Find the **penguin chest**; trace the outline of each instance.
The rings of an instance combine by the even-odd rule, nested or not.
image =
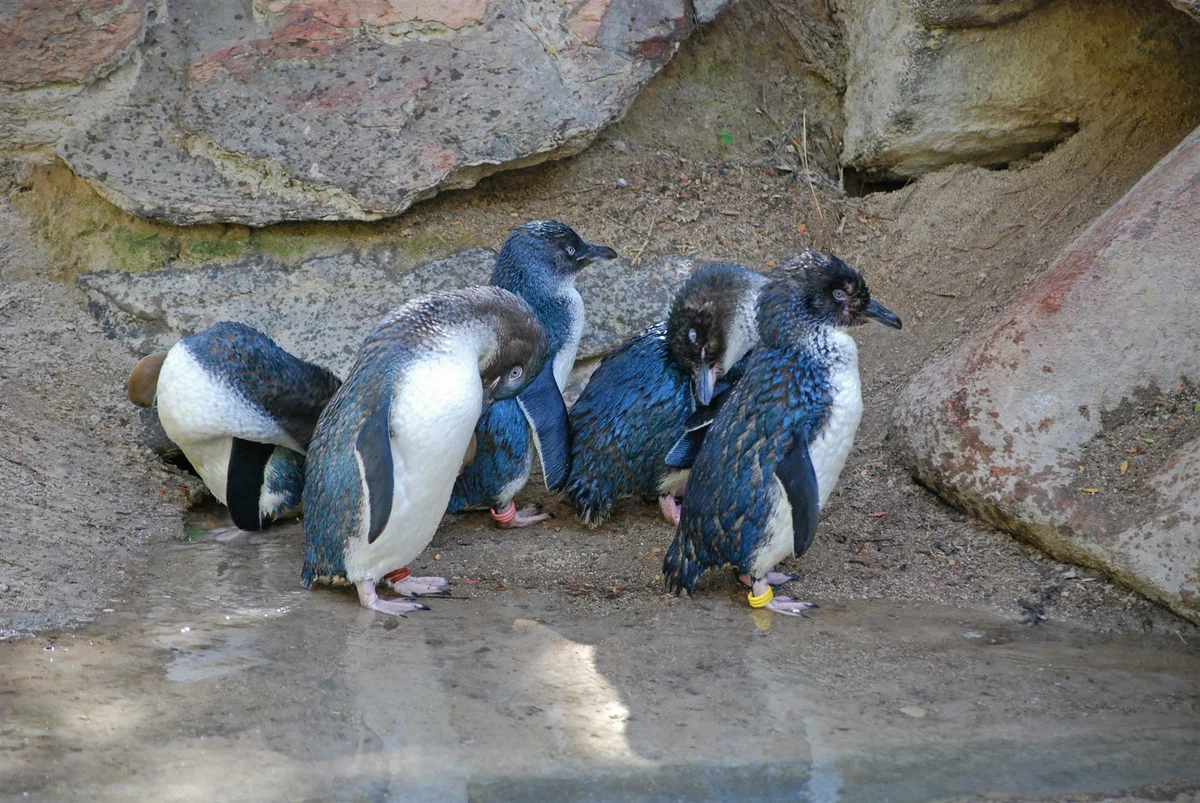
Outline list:
[[[298,451],[301,447],[265,412],[251,403],[221,377],[209,371],[180,343],[170,350],[161,367],[157,389],[157,412],[165,433],[183,452],[211,492],[223,505],[226,501],[226,485],[233,437],[263,442],[276,442]]]
[[[570,326],[566,339],[555,355],[553,363],[553,370],[556,383],[561,391],[565,386],[572,370],[575,362],[584,324],[585,312],[582,298],[577,289],[572,285],[565,289],[561,300],[568,307]]]
[[[749,570],[753,578],[762,578],[782,561],[794,554],[794,532],[792,516],[792,508],[782,482],[773,475],[767,491],[770,501],[770,513],[767,520],[762,527],[760,541],[752,556]]]
[[[843,335],[850,342],[851,350],[842,353],[842,359],[834,364],[829,377],[832,401],[825,426],[809,444],[809,452],[817,479],[819,494],[819,505],[823,508],[834,488],[850,452],[863,412],[860,380],[857,363],[857,355],[849,335]]]
[[[482,391],[475,359],[465,360],[446,359],[430,360],[414,365],[399,382],[390,408],[390,442],[393,465],[393,496],[387,524],[373,543],[367,543],[368,516],[363,516],[361,536],[347,541],[346,572],[349,580],[378,579],[414,560],[432,539],[448,503],[458,473],[482,408]],[[370,491],[363,481],[364,496]]]

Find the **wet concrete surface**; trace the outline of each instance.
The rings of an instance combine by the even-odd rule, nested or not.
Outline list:
[[[431,600],[429,611],[403,621],[365,611],[348,590],[305,591],[298,583],[301,527],[290,524],[240,542],[219,543],[193,531],[195,541],[157,545],[152,583],[133,589],[88,628],[0,644],[0,800],[364,800],[397,801],[638,800],[937,801],[986,794],[1008,799],[1097,793],[1155,784],[1200,783],[1200,651],[1178,638],[1158,635],[1110,636],[1052,621],[1032,628],[984,611],[918,603],[836,601],[800,621],[749,609],[731,584],[689,601],[639,588],[598,604],[553,589],[457,583],[454,598]]]

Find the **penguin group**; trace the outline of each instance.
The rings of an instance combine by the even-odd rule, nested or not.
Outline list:
[[[419,598],[449,595],[447,578],[410,576],[407,566],[429,545],[444,514],[486,508],[499,528],[527,527],[549,517],[538,506],[518,506],[516,499],[531,477],[535,453],[547,489],[562,492],[579,520],[592,528],[611,517],[617,500],[631,496],[655,502],[675,530],[661,569],[669,591],[690,593],[705,570],[731,564],[748,590],[749,606],[795,616],[816,605],[774,594],[773,588],[798,578],[775,570],[779,563],[810,548],[819,517],[848,456],[863,411],[856,349],[850,330],[870,320],[899,330],[901,320],[872,297],[863,276],[834,255],[806,250],[766,274],[732,263],[715,263],[697,270],[680,288],[664,318],[615,348],[599,364],[569,411],[563,397],[584,327],[584,299],[574,285],[578,272],[593,263],[618,257],[614,249],[586,242],[569,225],[539,220],[516,227],[497,254],[490,284],[414,297],[381,318],[360,345],[346,379],[282,350],[267,335],[241,323],[220,322],[138,362],[129,379],[128,395],[136,405],[156,407],[160,422],[216,499],[228,507],[234,532],[259,530],[286,516],[302,515],[305,533],[302,584],[354,585],[361,606],[396,617],[427,609]],[[400,596],[380,597],[381,586]]]

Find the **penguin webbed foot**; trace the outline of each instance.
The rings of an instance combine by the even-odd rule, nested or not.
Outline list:
[[[787,596],[775,596],[772,587],[764,577],[753,582],[749,596],[749,603],[752,608],[762,608],[779,614],[804,618],[804,611],[819,608],[815,602],[798,600]]]
[[[364,608],[388,615],[404,617],[413,612],[430,610],[427,606],[413,600],[386,600],[379,598],[374,581],[368,580],[355,583],[360,603]]]
[[[450,581],[445,578],[433,576],[418,577],[414,576],[408,576],[395,582],[384,579],[388,586],[397,593],[405,597],[416,597],[427,596],[448,597],[452,596],[449,590]]]
[[[680,504],[677,498],[672,493],[658,497],[658,501],[660,509],[665,520],[674,526],[678,526],[680,518]]]
[[[774,598],[766,607],[768,610],[785,615],[804,618],[804,611],[819,608],[815,602],[797,600],[786,596],[780,596]]]
[[[208,535],[218,542],[229,542],[242,540],[254,534],[256,531],[247,530],[234,526],[224,526],[212,528],[208,531]]]
[[[517,510],[515,503],[510,501],[509,506],[498,513],[494,508],[489,511],[500,529],[513,529],[528,526],[551,518],[550,514],[544,512],[542,506],[538,504],[531,504]]]

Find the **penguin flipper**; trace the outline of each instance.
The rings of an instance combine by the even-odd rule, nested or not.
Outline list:
[[[566,483],[570,472],[570,443],[568,413],[566,406],[553,374],[553,361],[548,360],[539,376],[517,397],[517,401],[531,428],[541,463],[546,486],[550,490],[557,490]]]
[[[390,404],[384,404],[367,419],[356,438],[355,450],[361,462],[363,474],[368,489],[370,513],[370,523],[367,539],[368,544],[373,543],[383,531],[390,517],[394,488],[394,470],[390,431]]]
[[[260,501],[264,483],[264,477],[267,465],[276,448],[273,444],[257,442],[234,437],[232,441],[226,485],[226,502],[233,522],[240,530],[259,531],[263,526],[260,509]]]
[[[808,447],[807,429],[803,429],[794,439],[790,450],[776,467],[775,472],[783,487],[791,507],[795,556],[803,555],[811,545],[816,532],[819,510],[819,492],[817,480]]]
[[[691,468],[703,442],[708,429],[712,424],[725,401],[730,397],[729,391],[734,383],[723,379],[715,384],[713,397],[708,405],[698,407],[685,421],[685,433],[675,444],[668,453],[664,461],[667,466],[679,469]]]

